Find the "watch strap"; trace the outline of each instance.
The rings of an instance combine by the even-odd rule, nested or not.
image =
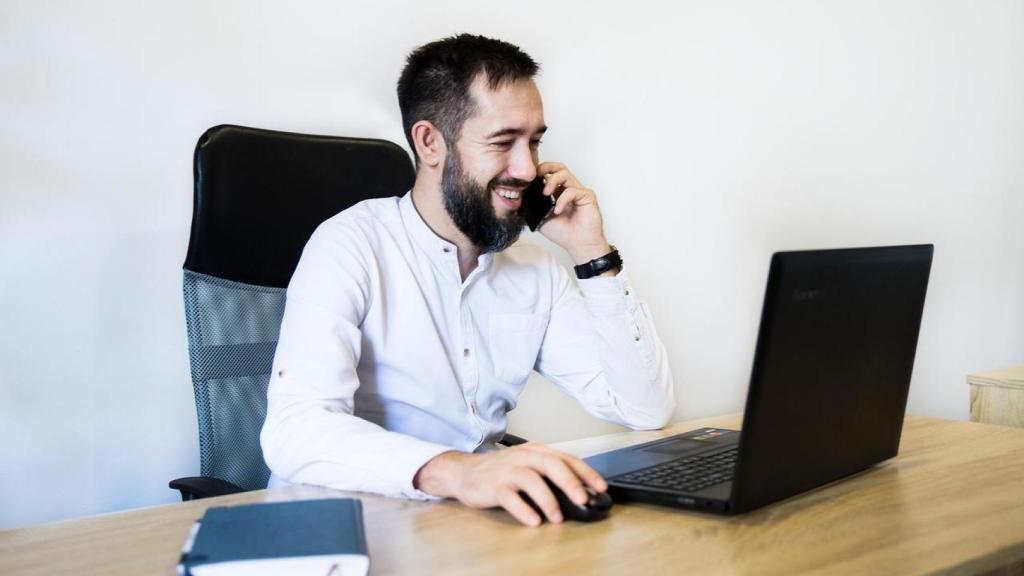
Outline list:
[[[617,249],[612,245],[612,251],[607,254],[580,265],[575,266],[574,270],[578,279],[586,279],[594,277],[614,268],[622,268],[623,262]]]

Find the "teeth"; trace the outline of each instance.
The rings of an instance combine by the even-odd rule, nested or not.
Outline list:
[[[520,194],[520,191],[499,190],[498,193],[502,196],[506,198],[514,200],[519,198]]]

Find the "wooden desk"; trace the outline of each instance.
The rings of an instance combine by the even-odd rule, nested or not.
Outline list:
[[[1024,572],[1024,429],[910,416],[907,420],[899,457],[863,474],[739,517],[726,518],[644,505],[617,504],[608,520],[593,524],[544,525],[535,529],[519,526],[501,510],[471,510],[454,502],[424,503],[362,495],[373,574],[682,574],[686,573],[771,574],[815,573],[878,574]],[[0,532],[0,574],[94,574],[113,575],[172,574],[189,527],[208,506],[324,497],[343,493],[312,487],[291,487],[109,514]],[[558,444],[560,448],[582,456],[702,426],[739,427],[736,415],[677,424],[664,431],[620,434]]]
[[[1024,427],[1024,364],[1009,368],[967,375],[967,382],[970,387],[970,419],[975,422]]]

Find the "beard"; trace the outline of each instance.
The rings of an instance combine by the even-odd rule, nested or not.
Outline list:
[[[499,218],[492,204],[491,193],[495,186],[511,186],[525,188],[527,182],[515,179],[495,179],[489,182],[486,187],[473,180],[463,171],[458,152],[446,157],[441,184],[445,208],[457,228],[478,248],[483,252],[499,252],[507,248],[515,242],[526,224],[524,218],[517,212],[510,213],[506,218]]]

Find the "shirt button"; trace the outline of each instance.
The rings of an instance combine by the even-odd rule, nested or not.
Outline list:
[[[627,288],[624,290],[624,294],[627,296],[631,295],[630,294],[630,290],[631,289]]]
[[[638,335],[636,336],[635,336],[634,340],[636,341],[640,341],[641,337]]]
[[[466,347],[463,351],[464,358],[465,357],[469,357],[470,353],[470,350],[467,348]]]
[[[449,253],[451,252],[451,248],[446,246],[446,247],[443,248],[443,252],[445,253]]]

